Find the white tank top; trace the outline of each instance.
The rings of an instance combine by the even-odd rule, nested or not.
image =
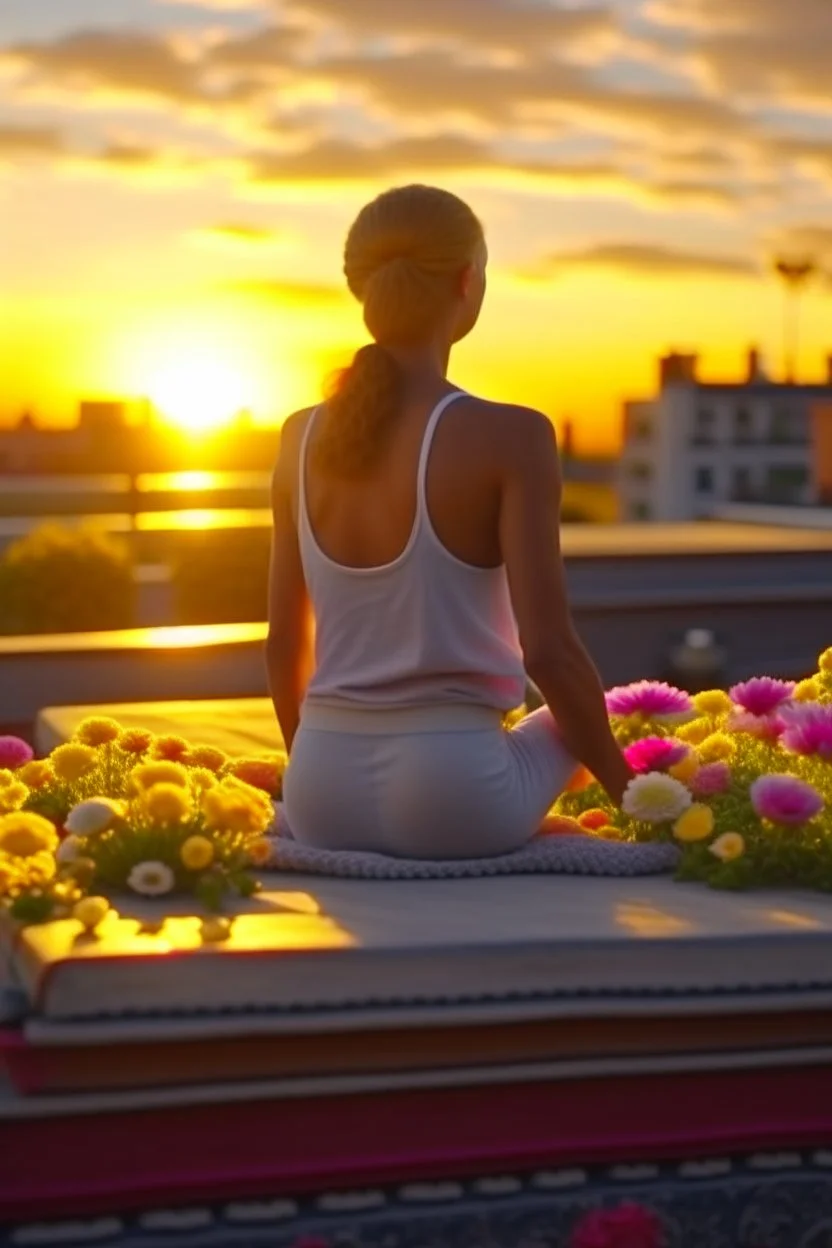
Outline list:
[[[442,545],[431,523],[427,508],[425,483],[432,439],[444,411],[465,392],[457,391],[445,396],[434,408],[427,423],[418,464],[416,513],[410,536],[402,553],[390,563],[366,568],[352,568],[333,561],[319,547],[309,521],[305,484],[308,441],[317,410],[311,414],[302,442],[299,467],[299,543],[303,569],[315,619],[315,670],[306,695],[307,706],[412,707],[443,703],[482,705],[506,711],[521,705],[525,690],[525,675],[504,565],[484,569],[462,562]]]

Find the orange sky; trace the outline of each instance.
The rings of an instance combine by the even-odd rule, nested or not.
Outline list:
[[[781,296],[767,266],[775,251],[810,252],[832,272],[832,106],[822,48],[832,41],[832,11],[821,0],[610,0],[608,7],[551,0],[460,0],[234,0],[45,0],[0,19],[0,204],[4,274],[0,300],[0,420],[11,420],[27,405],[55,423],[69,422],[80,396],[147,395],[182,424],[221,421],[243,405],[266,423],[317,397],[323,377],[363,340],[359,312],[342,290],[339,254],[345,230],[362,203],[384,185],[407,180],[439,181],[469,199],[486,224],[492,260],[487,304],[477,333],[460,347],[452,368],[457,383],[486,395],[540,406],[556,420],[574,417],[582,451],[614,447],[621,397],[651,392],[657,353],[671,348],[700,350],[705,374],[738,376],[747,344],[757,342],[776,371],[781,357]],[[821,274],[803,300],[801,367],[818,378],[832,340],[830,284]]]

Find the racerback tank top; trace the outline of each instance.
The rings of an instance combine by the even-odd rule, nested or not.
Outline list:
[[[505,711],[521,705],[525,690],[524,669],[505,567],[481,568],[464,563],[442,545],[431,523],[426,502],[426,477],[433,438],[442,414],[465,393],[457,390],[445,396],[433,409],[426,427],[418,463],[415,517],[409,539],[398,557],[385,565],[355,568],[336,563],[321,550],[312,531],[306,499],[307,446],[318,409],[309,417],[300,452],[298,533],[302,564],[315,619],[315,670],[306,694],[306,706],[403,708],[448,703],[481,705]]]

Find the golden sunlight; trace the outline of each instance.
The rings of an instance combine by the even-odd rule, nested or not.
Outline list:
[[[164,420],[191,433],[207,433],[228,425],[240,410],[251,406],[251,378],[231,359],[216,356],[208,347],[179,353],[174,350],[149,371],[146,387],[148,396]]]

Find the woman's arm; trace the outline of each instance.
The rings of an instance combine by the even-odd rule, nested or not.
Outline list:
[[[292,483],[297,470],[302,422],[299,414],[286,421],[281,434],[280,449],[272,483],[272,502],[273,522],[269,582],[269,625],[266,649],[268,685],[287,750],[291,748],[299,722],[301,705],[313,667],[313,627],[310,606],[301,561],[292,501],[293,494]]]
[[[561,476],[553,427],[542,414],[526,409],[513,409],[508,416],[512,424],[504,440],[500,517],[500,540],[528,676],[538,687],[556,719],[567,748],[595,776],[615,803],[620,804],[625,787],[633,775],[611,732],[600,678],[574,627],[568,602],[560,539]]]

